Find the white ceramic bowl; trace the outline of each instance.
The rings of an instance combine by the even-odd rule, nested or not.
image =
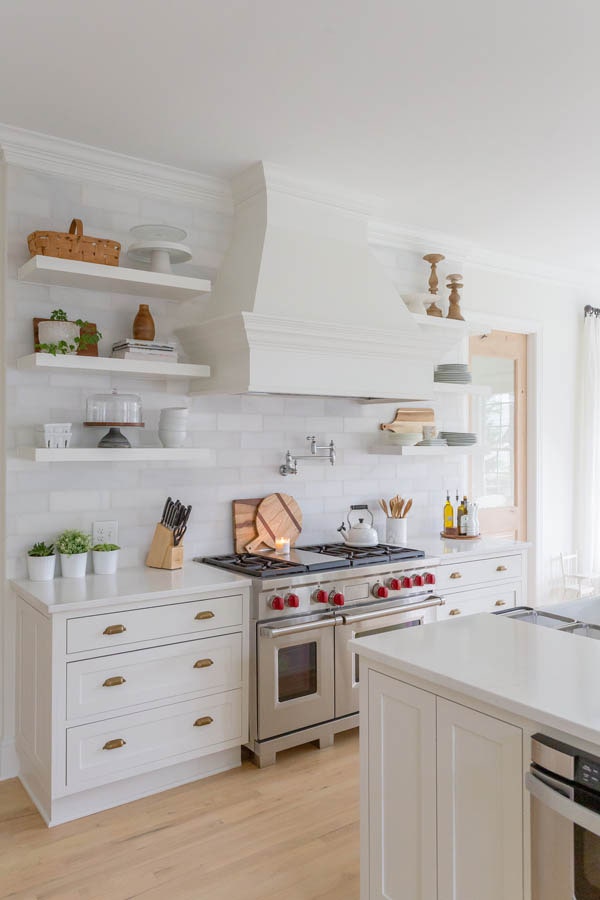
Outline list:
[[[175,448],[181,447],[184,443],[188,432],[184,429],[178,429],[164,428],[160,427],[158,433],[160,441],[164,447]]]

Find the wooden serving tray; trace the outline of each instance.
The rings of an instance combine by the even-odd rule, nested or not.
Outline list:
[[[481,539],[481,535],[471,536],[447,533],[442,531],[439,535],[444,539],[457,540],[466,541],[470,541],[477,540]]]

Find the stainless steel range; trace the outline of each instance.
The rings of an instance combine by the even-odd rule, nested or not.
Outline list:
[[[250,746],[260,767],[274,763],[279,750],[314,740],[322,747],[332,744],[335,733],[358,726],[358,660],[348,647],[348,641],[358,635],[417,626],[435,619],[435,608],[445,601],[435,594],[435,560],[425,558],[424,552],[382,544],[367,548],[351,548],[340,542],[296,548],[286,557],[274,553],[240,554],[203,558],[202,562],[252,576],[251,609],[251,641]]]

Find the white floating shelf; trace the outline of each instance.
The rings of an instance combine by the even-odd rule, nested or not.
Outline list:
[[[446,446],[420,447],[415,445],[409,446],[395,446],[391,445],[378,445],[371,447],[369,452],[373,454],[390,455],[415,456],[458,455],[469,455],[478,449],[478,445],[462,447],[452,446]]]
[[[201,466],[211,465],[214,459],[214,453],[210,449],[200,448],[165,448],[135,447],[124,449],[98,448],[76,448],[56,449],[20,447],[17,452],[19,458],[36,462],[120,462],[143,461],[189,461]]]
[[[111,266],[45,256],[37,255],[32,257],[18,269],[18,280],[31,283],[72,287],[91,290],[131,294],[149,298],[178,301],[188,300],[210,292],[212,284],[209,280],[172,274],[166,274],[115,266]]]
[[[447,394],[458,395],[487,396],[491,395],[491,386],[487,385],[464,384],[446,383],[434,382],[433,391],[435,395],[443,395]]]
[[[70,372],[87,372],[139,376],[146,378],[205,378],[210,376],[210,367],[205,365],[196,365],[161,361],[127,360],[115,358],[68,355],[55,356],[45,353],[35,353],[17,359],[18,370],[36,370]]]

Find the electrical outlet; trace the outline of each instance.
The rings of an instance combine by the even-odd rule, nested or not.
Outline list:
[[[113,544],[118,544],[118,521],[106,521],[102,522],[92,522],[92,545],[108,543]]]

